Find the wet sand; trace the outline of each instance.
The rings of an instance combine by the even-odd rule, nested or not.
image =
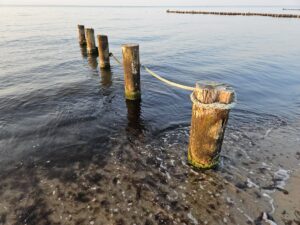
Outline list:
[[[291,224],[299,225],[300,223],[300,170],[296,170],[291,176],[286,187],[285,186],[286,193],[282,192],[276,192],[274,195],[275,206],[276,210],[274,215],[274,219],[280,224],[293,225]],[[300,155],[297,156],[300,157]]]
[[[186,151],[188,136],[188,127],[150,137],[134,130],[127,130],[127,135],[111,137],[110,141],[98,140],[103,142],[97,149],[92,149],[79,145],[70,146],[47,154],[31,156],[28,160],[8,165],[1,173],[0,199],[0,224],[110,224],[114,225],[127,224],[161,224],[267,224],[261,214],[266,213],[272,216],[273,208],[271,195],[275,192],[277,203],[288,212],[289,207],[295,207],[296,193],[292,185],[288,195],[282,195],[285,191],[276,189],[278,182],[285,182],[285,178],[274,180],[274,173],[280,172],[277,168],[265,163],[266,158],[261,156],[255,159],[251,156],[247,157],[241,148],[253,148],[253,141],[245,142],[237,148],[231,149],[233,140],[237,143],[240,138],[247,139],[244,135],[230,128],[223,147],[223,159],[221,164],[216,170],[204,171],[194,170],[187,164]],[[283,201],[286,196],[293,198],[294,202]],[[279,157],[275,154],[274,158],[286,158],[285,154]],[[281,217],[276,215],[276,219],[283,221]],[[275,210],[276,213],[283,210]]]

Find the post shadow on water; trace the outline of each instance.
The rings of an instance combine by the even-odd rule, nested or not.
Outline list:
[[[143,121],[141,118],[141,100],[126,100],[127,114],[127,119],[128,121],[126,131],[129,136],[142,137],[142,136],[144,130],[144,126]]]

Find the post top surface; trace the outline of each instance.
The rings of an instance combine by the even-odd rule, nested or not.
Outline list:
[[[92,28],[86,28],[87,31],[94,31],[94,29]]]
[[[84,28],[84,25],[77,24],[79,25],[76,25],[80,28]]]
[[[228,104],[235,102],[235,93],[233,89],[233,88],[226,84],[217,82],[207,81],[198,81],[195,88],[193,94],[194,99],[195,103],[196,101],[200,103],[201,104],[211,104],[215,103]]]
[[[107,38],[107,35],[104,35],[100,34],[96,36],[99,38]]]
[[[127,44],[123,44],[122,47],[123,48],[132,48],[139,47],[139,44],[131,43]]]
[[[234,91],[233,90],[228,84],[218,82],[210,81],[197,81],[196,83],[196,87],[194,88],[199,89],[204,89],[213,90],[211,89],[220,90],[226,90],[230,91],[230,90]]]

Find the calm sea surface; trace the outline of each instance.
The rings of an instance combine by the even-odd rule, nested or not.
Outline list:
[[[300,19],[170,14],[165,13],[167,8],[153,7],[16,7],[0,6],[0,224],[208,224],[250,224],[259,221],[261,213],[266,212],[271,215],[276,212],[272,198],[272,193],[283,189],[289,174],[299,167],[300,147]],[[141,70],[142,101],[139,105],[124,101],[123,69],[113,60],[111,71],[100,71],[96,58],[86,57],[85,51],[78,45],[77,24],[95,28],[95,34],[108,34],[111,52],[121,59],[121,45],[127,43],[139,43],[141,62],[162,76],[176,82],[192,86],[199,80],[208,80],[229,83],[236,91],[239,100],[231,113],[222,151],[223,158],[220,167],[214,171],[196,171],[186,164],[186,159],[191,113],[190,92],[167,86]],[[280,8],[214,8],[201,8],[201,10],[267,12],[300,14],[300,11],[284,11]]]

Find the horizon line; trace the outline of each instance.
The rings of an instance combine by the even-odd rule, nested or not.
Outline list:
[[[227,5],[76,5],[66,4],[62,5],[54,4],[4,4],[0,3],[0,6],[14,6],[37,7],[233,7],[231,6],[240,7],[279,7],[290,6],[299,7],[300,5],[289,4],[285,5],[238,5],[231,4]]]

